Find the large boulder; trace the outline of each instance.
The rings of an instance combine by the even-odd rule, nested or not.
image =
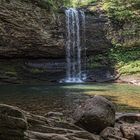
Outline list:
[[[109,126],[113,126],[115,122],[115,106],[110,101],[105,98],[101,96],[97,96],[97,95],[93,97],[95,98],[88,99],[80,106],[77,108],[74,114],[74,116],[75,124],[91,132],[94,132],[99,133],[104,129]]]

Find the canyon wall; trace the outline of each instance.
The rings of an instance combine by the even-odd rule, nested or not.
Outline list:
[[[0,79],[7,81],[12,78],[12,82],[23,79],[28,79],[32,78],[39,79],[42,77],[42,81],[52,79],[48,81],[56,81],[61,79],[65,77],[65,23],[65,19],[64,8],[59,11],[53,11],[49,8],[45,8],[40,5],[34,1],[18,0],[11,0],[13,1],[5,0],[0,0],[0,60],[1,74]],[[108,68],[110,64],[109,60],[108,55],[111,45],[110,41],[106,37],[106,33],[105,29],[108,19],[101,11],[97,11],[91,12],[85,8],[86,18],[86,41],[87,53],[88,69],[92,70],[97,67]]]

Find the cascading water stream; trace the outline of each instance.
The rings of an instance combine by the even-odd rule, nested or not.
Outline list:
[[[66,70],[66,78],[64,81],[64,82],[71,83],[79,83],[83,82],[85,78],[85,73],[83,76],[82,72],[83,68],[85,72],[86,68],[86,56],[85,39],[85,14],[83,11],[72,8],[70,8],[65,11],[66,17],[67,37],[66,35],[66,59],[67,63]]]

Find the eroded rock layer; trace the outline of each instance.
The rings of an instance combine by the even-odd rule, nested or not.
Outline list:
[[[102,117],[98,118],[98,121],[96,125],[91,125],[91,120],[92,120],[91,116],[89,116],[88,112],[85,112],[85,116],[88,116],[82,121],[85,121],[87,126],[89,126],[93,129],[92,133],[91,133],[87,131],[88,129],[85,130],[74,124],[74,120],[70,118],[68,118],[61,113],[59,112],[50,112],[46,114],[44,114],[44,116],[35,115],[25,111],[21,110],[20,108],[7,105],[3,104],[0,104],[0,140],[139,140],[140,138],[140,114],[122,114],[116,115],[115,125],[111,127],[107,124],[106,123],[106,127],[102,128],[102,126],[100,123],[102,121]],[[98,104],[94,110],[99,113],[101,111],[102,105]],[[99,129],[100,126],[101,133],[97,135],[96,131],[95,129],[97,125]],[[110,102],[104,99],[106,103],[106,106],[109,102],[108,106],[110,106]],[[96,116],[97,119],[97,113],[96,114],[92,114],[93,120]],[[106,108],[108,112],[111,109],[107,108],[107,105]],[[98,97],[100,99],[98,100],[103,100],[102,97]],[[104,117],[108,115],[104,113]],[[89,109],[91,106],[90,104]],[[96,99],[97,100],[97,96]],[[98,125],[99,122],[99,126]]]
[[[35,1],[15,0],[10,1],[2,0],[0,2],[0,57],[14,57],[25,58],[29,57],[36,58],[40,57],[51,58],[64,58],[65,54],[65,16],[64,11],[60,12],[52,12],[46,8],[45,9],[39,5],[37,5]],[[87,40],[85,45],[88,49],[88,54],[91,55],[99,53],[106,53],[111,45],[109,41],[106,37],[104,28],[105,24],[108,20],[107,17],[102,16],[96,11],[90,14],[87,10],[86,15],[86,40]]]
[[[64,54],[64,42],[63,37],[62,28],[60,28],[61,24],[59,21],[58,16],[54,15],[45,9],[43,9],[35,4],[35,3],[31,2],[16,0],[9,1],[3,0],[1,0],[0,3],[0,57],[32,57],[36,58],[39,57],[62,57]]]
[[[54,12],[50,10],[49,5],[46,4],[47,7],[44,8],[40,3],[42,1],[11,0],[13,1],[0,0],[0,61],[0,65],[2,66],[0,78],[2,82],[19,83],[25,83],[25,81],[36,81],[37,78],[39,82],[42,81],[42,76],[44,81],[54,82],[59,81],[65,78],[65,68],[66,64],[65,55],[65,38],[66,34],[65,23],[65,18],[64,9],[60,10],[60,12]],[[108,20],[107,16],[104,16],[103,13],[96,11],[93,12],[89,11],[85,8],[82,9],[85,11],[86,16],[85,37],[86,44],[84,44],[87,48],[87,81],[101,82],[108,81],[115,79],[111,77],[114,72],[112,69],[110,73],[110,60],[108,55],[111,45],[110,41],[106,38],[106,34],[105,27]],[[11,66],[15,67],[14,71],[9,68],[9,63],[11,63],[7,58],[14,62]],[[32,62],[31,58],[32,59],[40,59]],[[13,59],[21,59],[16,62]],[[42,64],[46,66],[42,68]],[[18,66],[17,66],[19,62],[20,68]],[[83,40],[82,36],[80,39]],[[45,61],[41,59],[46,59]],[[30,73],[30,75],[27,74]]]

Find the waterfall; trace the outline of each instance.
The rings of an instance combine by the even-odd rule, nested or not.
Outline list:
[[[86,56],[85,39],[85,14],[83,11],[72,8],[70,8],[65,11],[66,19],[66,28],[67,32],[66,39],[66,60],[67,64],[66,69],[66,77],[65,82],[72,83],[79,83],[83,82],[85,78],[85,74],[82,74],[83,69],[85,72],[86,68]]]

